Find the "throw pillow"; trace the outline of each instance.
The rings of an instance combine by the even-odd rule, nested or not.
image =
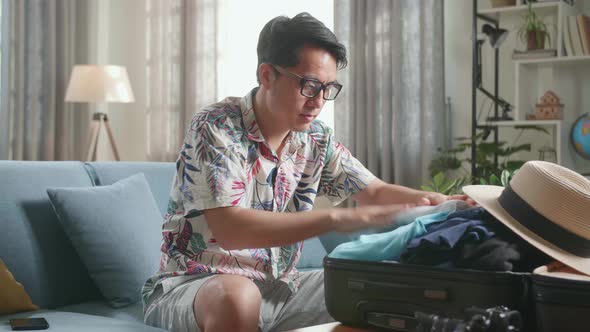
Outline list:
[[[105,299],[115,308],[122,307],[139,301],[141,289],[145,281],[158,269],[160,253],[162,217],[142,172],[110,185],[78,188],[51,188],[47,190],[52,205],[67,235]]]
[[[26,292],[21,284],[15,280],[11,272],[7,268],[2,260],[0,258],[0,315],[24,311],[38,310],[39,308],[33,304],[29,296]]]

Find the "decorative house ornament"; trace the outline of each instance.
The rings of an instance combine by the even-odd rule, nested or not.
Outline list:
[[[540,120],[549,120],[562,119],[562,114],[564,105],[560,103],[560,99],[553,91],[549,90],[540,98],[540,103],[536,103],[535,111],[533,119]]]

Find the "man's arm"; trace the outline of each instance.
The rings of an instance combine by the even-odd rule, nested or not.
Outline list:
[[[352,198],[362,205],[369,205],[371,204],[376,205],[397,204],[412,203],[416,204],[425,193],[411,188],[393,184],[389,184],[379,179],[372,180],[365,189],[352,196]]]
[[[442,203],[447,200],[464,200],[468,203],[474,205],[474,201],[469,198],[465,195],[453,195],[449,196],[438,193],[422,191],[394,184],[389,184],[379,179],[375,179],[363,190],[352,196],[355,201],[362,205],[377,205],[400,204],[433,205],[437,205]]]
[[[381,205],[379,206],[367,206],[360,208],[336,208],[294,213],[281,213],[236,207],[227,207],[204,210],[204,215],[208,225],[214,236],[222,248],[229,250],[251,248],[264,248],[280,246],[294,243],[326,232],[333,231],[346,233],[366,228],[382,226],[390,224],[394,215],[409,206],[403,205]]]

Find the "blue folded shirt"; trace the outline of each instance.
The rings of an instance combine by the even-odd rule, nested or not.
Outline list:
[[[426,226],[433,223],[445,221],[450,212],[446,211],[422,216],[415,219],[415,221],[388,232],[362,235],[356,240],[338,245],[328,256],[333,258],[352,259],[370,261],[377,261],[388,260],[399,257],[406,247],[409,242],[415,237],[422,235],[426,233]]]

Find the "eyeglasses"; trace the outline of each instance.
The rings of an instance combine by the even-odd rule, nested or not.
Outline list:
[[[341,90],[343,86],[337,83],[330,83],[324,84],[317,79],[305,78],[287,70],[279,66],[272,65],[274,69],[278,72],[282,74],[286,74],[290,75],[295,78],[299,79],[301,88],[300,93],[304,96],[308,98],[315,98],[319,92],[323,90],[323,96],[322,96],[324,100],[334,100],[337,96]]]

